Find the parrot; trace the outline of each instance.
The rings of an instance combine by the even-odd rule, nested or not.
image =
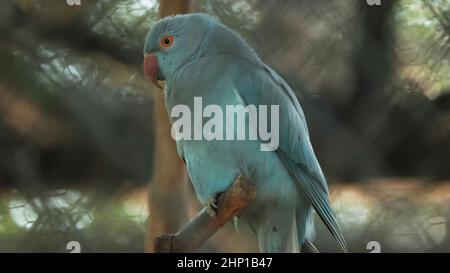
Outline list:
[[[260,144],[265,142],[258,138],[254,140],[236,141],[193,139],[176,139],[176,145],[179,156],[185,163],[188,174],[198,199],[201,203],[214,209],[216,198],[228,189],[239,175],[244,174],[256,187],[256,197],[247,208],[239,213],[238,219],[255,234],[260,252],[271,253],[277,252],[298,253],[319,252],[313,242],[316,236],[313,217],[314,210],[327,228],[342,252],[347,252],[347,245],[330,203],[327,183],[312,146],[304,113],[299,101],[287,83],[277,72],[262,61],[255,52],[238,33],[223,24],[213,16],[203,13],[193,13],[165,17],[152,24],[144,43],[144,74],[151,83],[162,89],[165,106],[172,124],[176,121],[176,117],[170,115],[172,109],[179,104],[194,107],[193,97],[201,97],[204,104],[217,105],[224,109],[228,105],[279,105],[278,129],[279,133],[279,145],[270,151],[261,151]],[[161,87],[160,81],[164,81],[164,88]]]

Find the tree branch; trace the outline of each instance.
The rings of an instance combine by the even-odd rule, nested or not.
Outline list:
[[[178,232],[174,234],[161,235],[155,238],[155,244],[154,248],[156,253],[187,252],[192,252],[198,249],[205,242],[227,222],[248,206],[256,198],[256,192],[255,185],[250,182],[244,175],[239,175],[230,188],[222,194],[221,194],[217,203],[216,215],[212,216],[208,213],[208,209],[206,206]]]

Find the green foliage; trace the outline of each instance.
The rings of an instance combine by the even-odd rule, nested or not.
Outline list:
[[[450,59],[449,55],[450,51],[450,2],[447,0],[435,0],[431,1],[413,0],[404,0],[399,2],[395,16],[395,20],[399,37],[399,48],[401,56],[405,58],[401,60],[409,67],[414,66],[416,67],[414,74],[417,80],[422,86],[426,86],[425,94],[433,100],[443,92],[449,92],[450,88]]]

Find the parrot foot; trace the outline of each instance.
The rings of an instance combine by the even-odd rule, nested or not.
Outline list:
[[[214,217],[217,215],[218,206],[217,203],[217,196],[216,196],[208,199],[206,205],[206,209],[209,216]]]

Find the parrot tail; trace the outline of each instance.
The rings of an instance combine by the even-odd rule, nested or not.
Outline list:
[[[307,239],[306,239],[302,245],[301,252],[304,253],[319,253],[319,251],[312,242]]]
[[[300,252],[304,253],[319,253],[318,249],[315,246],[312,242],[316,236],[314,222],[312,214],[312,210],[310,206],[304,209],[299,208],[299,212],[304,212],[304,214],[298,212],[297,216],[298,236],[303,243],[302,242]],[[304,226],[304,229],[300,228],[300,227]],[[302,215],[306,215],[303,218]],[[303,219],[303,222],[300,221]],[[304,233],[301,231],[304,230]]]
[[[256,231],[258,238],[258,244],[261,252],[269,253],[276,252],[296,253],[300,252],[314,253],[318,252],[316,248],[311,242],[314,239],[315,235],[314,225],[312,215],[312,210],[310,206],[298,206],[285,204],[281,205],[280,204],[265,211],[265,215],[256,227]]]
[[[299,253],[299,244],[297,228],[297,224],[295,212],[295,208],[284,207],[284,208],[279,207],[274,210],[266,210],[266,216],[262,218],[262,221],[258,223],[256,230],[260,252],[267,253]]]

